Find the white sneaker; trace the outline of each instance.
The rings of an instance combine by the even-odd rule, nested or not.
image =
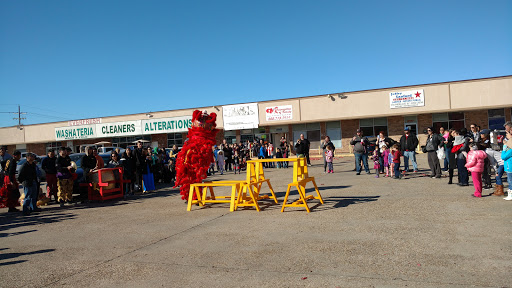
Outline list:
[[[507,200],[512,200],[512,190],[510,189],[506,192],[508,192],[508,196],[502,199]]]

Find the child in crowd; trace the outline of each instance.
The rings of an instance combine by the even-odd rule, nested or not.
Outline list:
[[[333,170],[333,163],[334,153],[331,145],[329,145],[326,147],[327,149],[325,153],[325,157],[328,168],[327,174],[328,173],[334,173]]]
[[[389,177],[389,155],[390,153],[389,148],[385,145],[382,146],[383,153],[382,151],[383,163],[385,170],[385,177]]]
[[[219,150],[217,154],[217,162],[219,169],[220,174],[223,175],[225,166],[224,168],[225,163],[224,154],[223,150]]]
[[[233,159],[234,167],[234,171],[236,175],[238,170],[239,175],[241,173],[240,170],[241,170],[240,168],[241,160],[237,150],[235,150]]]
[[[388,163],[389,167],[390,175],[389,177],[393,178],[394,176],[394,165],[393,160],[392,147],[390,147],[390,150],[388,154]]]
[[[276,148],[276,158],[283,158],[283,154],[280,148]],[[283,167],[283,162],[277,162],[277,168],[279,168],[279,169]]]
[[[498,147],[490,147],[485,150],[485,151],[488,156],[489,161],[491,166],[493,166],[496,174],[495,173],[496,178],[495,179],[496,183],[495,188],[493,195],[498,196],[503,196],[504,194],[503,184],[502,177],[504,173],[504,162],[501,157],[501,151],[498,150],[500,146],[496,145]]]
[[[478,150],[478,147],[476,143],[470,143],[470,150],[467,157],[467,161],[465,166],[471,173],[472,178],[475,189],[473,196],[478,198],[482,197],[482,172],[483,174],[485,164],[484,163],[487,158],[487,154],[482,150]]]
[[[398,144],[394,144],[391,149],[392,160],[393,166],[393,174],[395,179],[399,179],[401,178],[400,169],[400,165],[401,161],[400,159],[401,155]]]
[[[371,159],[374,161],[374,165],[375,173],[376,173],[375,178],[379,178],[380,163],[379,162],[379,150],[376,146],[376,148],[373,153],[373,155]]]

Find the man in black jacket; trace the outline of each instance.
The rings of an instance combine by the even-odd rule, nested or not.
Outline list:
[[[300,136],[300,138],[302,143],[304,143],[304,156],[306,157],[307,161],[307,165],[310,166],[311,166],[310,158],[309,156],[310,146],[310,142],[307,138],[306,139],[302,133]]]
[[[55,153],[53,149],[48,150],[48,157],[44,158],[40,167],[44,170],[46,174],[47,190],[47,196],[50,200],[52,195],[54,196],[54,199],[57,203],[57,179],[56,160]]]
[[[368,165],[368,150],[369,142],[367,137],[363,136],[363,132],[361,129],[357,129],[355,135],[350,142],[350,145],[354,145],[354,153],[356,164],[356,175],[360,175],[362,169],[361,166],[361,160],[365,170],[367,174],[371,174]]]
[[[144,153],[142,146],[143,146],[141,141],[137,141],[137,148],[135,148],[133,152],[135,159],[135,167],[136,185],[135,190],[137,191],[141,191],[142,189],[142,175],[146,164],[145,160]]]
[[[72,202],[73,184],[72,173],[74,173],[74,169],[71,165],[71,160],[67,153],[66,147],[59,147],[59,156],[56,161],[57,178],[58,194],[58,199],[62,208],[65,202],[69,204]]]
[[[437,151],[439,147],[443,145],[444,139],[436,133],[435,134],[432,127],[427,127],[428,136],[425,147],[426,151],[428,154],[428,160],[429,166],[431,170],[431,175],[429,175],[433,178],[441,178],[441,169],[439,160],[437,156]]]
[[[295,152],[298,158],[302,158],[305,157],[305,152],[306,148],[305,143],[301,140],[303,139],[299,138],[296,143],[294,147],[295,147]]]
[[[22,167],[19,173],[18,180],[23,184],[25,197],[23,204],[23,214],[27,216],[32,212],[40,212],[41,208],[37,208],[38,192],[39,185],[37,179],[37,171],[35,159],[35,155],[29,152],[26,156],[27,161]]]
[[[403,173],[409,172],[409,159],[411,159],[415,173],[418,172],[418,168],[416,160],[415,151],[418,144],[418,139],[415,135],[411,133],[409,127],[405,127],[404,131],[404,135],[400,138],[400,146],[401,152],[404,158],[404,169]]]

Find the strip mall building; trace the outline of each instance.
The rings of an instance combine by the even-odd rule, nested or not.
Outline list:
[[[349,153],[351,148],[349,142],[354,135],[357,128],[361,128],[366,136],[377,135],[381,130],[397,141],[402,134],[405,126],[409,126],[419,136],[420,144],[424,144],[426,137],[424,132],[428,126],[450,128],[468,128],[472,122],[484,128],[503,129],[503,124],[511,119],[512,95],[512,76],[500,77],[357,91],[261,102],[154,112],[61,122],[27,125],[18,130],[17,126],[0,128],[0,145],[7,145],[10,152],[17,149],[44,155],[48,149],[63,146],[73,147],[76,153],[81,145],[104,141],[111,142],[113,146],[125,147],[132,144],[135,140],[144,139],[150,142],[151,146],[170,147],[175,144],[182,145],[185,140],[191,121],[192,112],[196,109],[218,113],[217,124],[220,130],[217,140],[226,139],[229,143],[250,140],[257,138],[277,143],[282,136],[293,142],[302,133],[312,142],[312,154],[319,153],[320,142],[327,134],[336,146],[337,152]]]

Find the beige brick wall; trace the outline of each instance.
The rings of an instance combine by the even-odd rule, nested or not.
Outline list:
[[[485,110],[481,110],[467,111],[463,114],[465,114],[465,127],[469,130],[470,125],[474,123],[475,124],[481,127],[481,129],[486,129],[489,127],[488,124],[488,111],[487,109]]]

